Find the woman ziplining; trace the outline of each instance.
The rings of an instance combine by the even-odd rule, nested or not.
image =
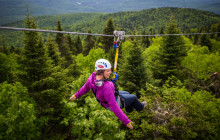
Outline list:
[[[101,105],[107,109],[111,110],[118,118],[118,119],[122,121],[125,126],[131,129],[133,129],[132,123],[133,123],[124,113],[121,109],[121,108],[125,107],[126,112],[131,113],[135,108],[137,111],[141,111],[146,107],[147,103],[145,100],[142,104],[134,94],[130,94],[126,91],[118,91],[118,94],[113,83],[109,78],[111,73],[112,73],[111,69],[111,65],[109,61],[104,59],[100,59],[96,61],[95,66],[95,72],[92,73],[86,82],[75,94],[70,97],[70,100],[73,101],[79,98],[90,90],[94,93],[97,100]]]
[[[118,119],[122,121],[125,126],[131,129],[133,129],[132,123],[134,123],[132,121],[128,119],[128,118],[121,109],[125,108],[126,112],[131,113],[135,108],[137,111],[141,111],[146,107],[147,103],[145,100],[142,104],[134,94],[130,94],[129,92],[125,91],[119,91],[117,87],[116,80],[118,79],[118,75],[116,72],[120,43],[120,39],[123,39],[125,32],[123,31],[114,31],[114,35],[118,37],[116,42],[114,42],[115,56],[114,68],[113,69],[114,77],[115,78],[110,80],[109,78],[112,72],[111,69],[111,65],[109,61],[105,59],[100,59],[95,62],[95,72],[93,72],[84,85],[80,90],[70,97],[71,102],[72,101],[77,99],[88,92],[90,90],[93,92],[98,102],[105,108],[112,111],[118,118]]]

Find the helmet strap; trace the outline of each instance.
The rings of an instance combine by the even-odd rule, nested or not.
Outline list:
[[[103,80],[106,81],[107,81],[107,80],[104,75],[104,73],[101,73],[103,77]]]

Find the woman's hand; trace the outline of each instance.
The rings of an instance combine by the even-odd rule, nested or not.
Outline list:
[[[73,95],[68,99],[71,101],[77,100],[76,99],[75,95]]]
[[[133,122],[131,122],[127,124],[127,127],[131,129],[133,129],[133,125],[132,127]]]

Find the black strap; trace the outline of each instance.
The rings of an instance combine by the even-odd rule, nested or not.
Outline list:
[[[115,89],[115,94],[114,92],[115,97],[119,96],[120,98],[120,100],[122,104],[122,108],[125,107],[125,102],[124,98],[120,95],[119,94],[118,87],[115,80],[110,80],[113,82]],[[105,108],[105,105],[104,107],[102,103],[106,103],[107,105],[107,102],[106,101],[102,101],[98,100],[98,98],[96,96],[97,89],[91,89],[95,96],[97,101]]]
[[[113,84],[115,88],[115,94],[114,92],[115,96],[118,96],[119,95],[118,86],[116,83],[116,80],[112,80]]]
[[[98,98],[96,96],[97,89],[93,90],[95,89],[91,89],[95,96],[97,101],[105,108],[102,103],[106,103],[107,105],[107,101],[102,101],[98,100]]]

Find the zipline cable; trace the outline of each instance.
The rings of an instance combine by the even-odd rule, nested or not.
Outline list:
[[[37,29],[23,28],[6,27],[0,27],[0,29],[7,30],[23,31],[30,31],[39,32],[54,33],[70,34],[79,35],[86,35],[101,36],[105,36],[114,37],[114,35],[97,34],[87,33],[72,32],[62,31],[47,30]]]
[[[114,35],[100,34],[87,33],[73,32],[61,31],[47,30],[37,29],[23,28],[7,27],[0,27],[0,29],[4,30],[8,30],[23,31],[30,31],[39,32],[54,33],[70,34],[77,35],[84,35],[99,36],[114,37]],[[152,37],[155,36],[177,36],[184,35],[182,36],[191,35],[195,35],[210,34],[219,34],[220,32],[213,32],[211,33],[196,33],[180,34],[163,34],[147,35],[123,35],[123,37],[141,37],[148,36]]]

